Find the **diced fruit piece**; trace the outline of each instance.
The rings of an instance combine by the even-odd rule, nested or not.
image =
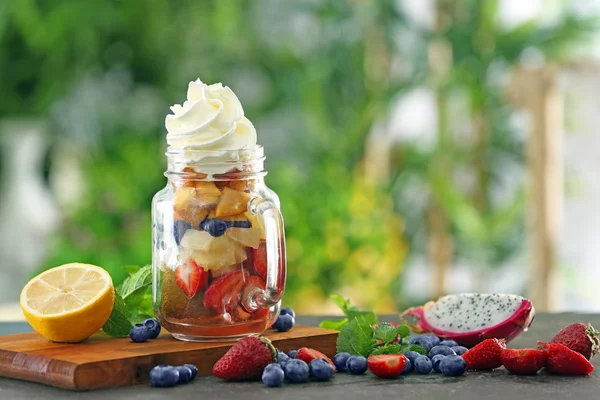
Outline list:
[[[347,369],[346,364],[348,359],[351,355],[352,354],[346,352],[342,352],[337,354],[336,354],[332,360],[338,372],[347,372]]]
[[[22,290],[20,298],[20,305],[26,319],[36,332],[48,339],[57,342],[80,342],[97,332],[107,321],[113,309],[114,301],[114,289],[110,275],[102,268],[87,264],[71,263],[45,271],[28,282]]]
[[[440,370],[444,376],[461,376],[466,372],[467,368],[467,364],[464,359],[460,356],[456,355],[451,355],[445,357],[440,363]]]
[[[348,358],[346,365],[347,370],[352,374],[358,375],[362,375],[366,372],[368,367],[368,363],[366,358],[362,356],[352,356]]]
[[[428,374],[432,371],[433,366],[431,361],[432,360],[425,356],[418,356],[420,357],[416,357],[414,361],[413,366],[414,371],[415,371],[420,374]]]
[[[293,359],[286,363],[284,369],[286,378],[295,383],[302,383],[307,381],[309,376],[310,370],[308,365],[305,361],[298,359]]]
[[[292,329],[295,324],[295,318],[290,315],[286,314],[282,315],[280,314],[276,320],[272,327],[278,331],[281,332],[286,332]],[[309,361],[304,360],[308,363]]]
[[[209,276],[209,272],[205,270],[200,266],[192,259],[189,259],[178,266],[175,272],[177,284],[181,289],[189,298],[193,298],[198,291],[204,289],[208,283]]]
[[[220,197],[222,194],[220,190],[217,187],[214,182],[204,181],[199,181],[195,183],[196,193],[201,196],[205,196]]]
[[[572,350],[581,354],[589,360],[600,350],[600,333],[591,324],[575,323],[563,329],[552,339],[550,343],[559,343],[564,345]]]
[[[236,270],[213,281],[204,294],[203,301],[204,307],[219,312],[223,312],[226,308],[232,305],[232,300],[238,292],[241,298],[241,289],[245,284],[245,282],[248,278],[248,272],[244,270]]]
[[[262,219],[256,214],[252,214],[251,212],[247,211],[244,214],[247,219],[251,224],[251,227],[260,229],[260,236],[261,240],[266,240],[266,235],[265,228],[263,224]]]
[[[155,387],[173,387],[179,383],[179,371],[175,367],[168,365],[158,365],[151,370],[149,376],[151,385]]]
[[[502,339],[487,339],[482,342],[461,356],[466,361],[468,369],[481,370],[492,370],[501,366],[502,366],[501,353],[506,347],[506,342]]]
[[[132,327],[130,331],[129,336],[133,343],[134,342],[139,343],[146,342],[149,340],[150,336],[150,331],[145,325],[141,324],[137,324]]]
[[[248,202],[252,199],[249,193],[238,191],[225,187],[222,195],[215,211],[217,218],[236,215],[245,212],[248,206]]]
[[[265,386],[272,387],[277,387],[283,384],[285,378],[285,374],[282,368],[278,367],[278,368],[273,367],[271,368],[267,368],[271,365],[279,365],[277,364],[269,364],[265,369],[262,374],[262,381]]]
[[[250,319],[253,316],[242,308],[244,307],[238,306],[235,313],[235,316],[237,320],[246,321]]]
[[[504,349],[501,354],[501,359],[504,366],[510,373],[521,375],[534,374],[543,368],[546,363],[547,355],[546,351],[534,349]]]
[[[160,333],[161,329],[161,325],[159,321],[153,318],[149,318],[144,321],[143,324],[149,331],[150,335],[149,337],[150,339],[154,339],[158,337]]]
[[[237,265],[232,265],[228,267],[224,267],[214,270],[211,271],[212,277],[215,278],[222,276],[234,271],[241,269],[243,267],[239,264],[235,264]]]
[[[324,354],[314,349],[309,348],[305,347],[301,347],[298,351],[295,358],[301,360],[302,360],[308,364],[314,359],[321,358],[325,360],[333,367],[335,372],[335,366],[332,360]]]
[[[252,249],[252,256],[253,266],[256,273],[264,279],[266,280],[267,272],[267,259],[266,244],[265,242],[261,242],[257,249]]]
[[[161,306],[161,314],[168,319],[203,318],[214,313],[205,309],[202,302],[203,296],[197,295],[190,299],[181,289],[177,283],[175,271],[167,267],[164,273],[161,290],[162,299]]]
[[[485,338],[501,338],[508,342],[521,333],[529,328],[535,316],[535,311],[531,301],[520,296],[504,294],[463,293],[444,296],[433,302],[429,302],[425,305],[407,310],[401,316],[407,325],[417,332],[431,332],[441,337],[454,340],[460,345],[467,347],[475,346]],[[412,320],[417,319],[416,323]]]
[[[553,373],[561,375],[589,375],[594,370],[594,366],[581,354],[559,343],[550,343],[548,346],[547,365],[548,369]]]
[[[192,380],[192,376],[193,374],[191,369],[185,366],[178,366],[176,367],[175,367],[179,373],[179,378],[178,383],[180,384],[184,384],[188,383]]]
[[[260,237],[260,230],[255,228],[241,228],[233,227],[228,229],[226,234],[232,239],[239,242],[246,247],[250,247],[254,249],[258,249],[261,242]]]
[[[210,204],[215,204],[218,202],[218,198],[213,198],[214,203],[207,203],[206,199],[201,202],[197,197],[195,188],[183,186],[176,189],[174,197],[174,220],[182,220],[188,223],[193,227],[197,227],[201,221],[205,218],[208,213],[208,209],[203,206]]]
[[[182,239],[180,247],[181,247],[179,257],[182,259],[192,258],[197,264],[201,265],[206,269],[214,270],[242,263],[247,258],[246,247],[238,241],[233,240],[226,235],[218,237],[213,237],[207,232],[195,230],[188,230]]]
[[[318,358],[313,360],[309,364],[310,375],[317,381],[329,381],[333,377],[334,373],[334,369],[326,360]]]
[[[237,381],[257,379],[260,378],[266,366],[272,363],[276,362],[277,352],[271,343],[269,339],[262,337],[249,336],[241,339],[234,344],[221,359],[217,361],[213,368],[213,374],[217,377],[224,379]]]
[[[401,354],[390,354],[386,355],[380,355],[370,356],[368,359],[368,369],[375,375],[382,378],[391,378],[399,376],[404,372],[407,360],[405,356]]]

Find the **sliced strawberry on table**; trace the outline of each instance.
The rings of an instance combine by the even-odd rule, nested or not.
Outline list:
[[[213,368],[213,374],[217,377],[228,380],[238,381],[259,379],[261,376],[265,367],[271,363],[276,362],[278,353],[271,343],[269,339],[262,337],[249,336],[241,339],[234,344],[221,359],[216,362]]]
[[[312,360],[320,358],[326,360],[333,368],[335,372],[336,370],[335,365],[331,359],[321,352],[312,348],[302,347],[298,351],[295,358],[303,361],[309,364]]]
[[[262,241],[259,245],[258,249],[252,249],[252,258],[254,270],[259,276],[266,280],[267,272],[267,260],[266,243]]]
[[[462,358],[466,361],[468,369],[479,370],[492,370],[502,366],[501,354],[504,349],[506,349],[506,344],[504,339],[486,339],[462,355]]]
[[[368,357],[368,369],[375,375],[382,378],[391,378],[399,376],[404,372],[407,358],[401,354],[388,354],[384,355],[376,355]]]
[[[232,299],[239,293],[241,298],[241,292],[247,279],[249,274],[246,270],[241,269],[229,273],[218,278],[213,281],[204,294],[203,301],[204,307],[215,311],[221,313],[228,307],[230,308],[232,304]]]
[[[581,354],[559,343],[550,343],[548,346],[547,367],[552,373],[562,375],[589,375],[594,370],[594,366]]]
[[[504,349],[501,353],[501,357],[502,363],[507,370],[514,374],[522,375],[535,374],[545,366],[547,358],[547,355],[546,351],[537,349]]]
[[[559,343],[564,345],[570,349],[579,353],[589,360],[600,350],[600,333],[591,324],[576,323],[566,327],[553,337],[550,343]]]
[[[200,266],[192,259],[189,259],[178,266],[175,272],[176,283],[189,298],[193,298],[198,291],[202,290],[207,286],[209,278],[209,272]]]

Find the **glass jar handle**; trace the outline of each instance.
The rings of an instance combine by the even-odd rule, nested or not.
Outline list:
[[[278,303],[281,299],[285,288],[286,270],[286,261],[283,217],[276,205],[272,202],[261,198],[255,197],[248,203],[248,209],[251,214],[258,216],[265,230],[266,244],[267,267],[266,278],[266,289],[258,288],[250,293],[245,300],[247,308],[252,311],[261,308],[269,308]]]

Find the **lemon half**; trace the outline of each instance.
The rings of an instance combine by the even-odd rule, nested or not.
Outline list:
[[[113,309],[115,295],[112,280],[108,272],[99,267],[87,264],[71,263],[50,269],[32,279],[22,290],[20,298],[20,304],[26,319],[37,332],[48,339],[57,342],[81,342],[95,333],[106,323]]]

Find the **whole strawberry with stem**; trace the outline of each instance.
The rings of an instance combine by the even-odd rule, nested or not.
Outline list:
[[[213,374],[217,377],[228,380],[237,381],[260,379],[264,369],[268,364],[276,362],[278,353],[272,344],[270,340],[264,337],[250,336],[241,339],[232,346],[223,357],[216,362],[213,368]]]
[[[589,360],[600,350],[600,333],[591,324],[576,323],[566,327],[553,337],[550,343],[557,343],[565,345],[568,348],[581,354]]]

